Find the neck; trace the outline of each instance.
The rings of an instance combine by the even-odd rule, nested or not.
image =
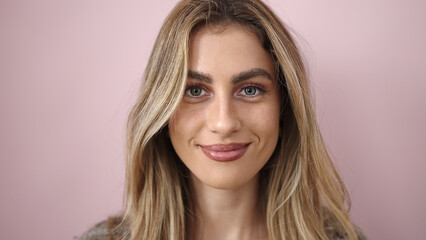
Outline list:
[[[192,176],[193,189],[195,192],[196,218],[193,226],[192,233],[193,239],[201,240],[216,239],[267,239],[267,234],[265,220],[259,206],[258,197],[258,177],[253,178],[250,182],[236,189],[217,189],[209,186],[201,182],[194,176]]]

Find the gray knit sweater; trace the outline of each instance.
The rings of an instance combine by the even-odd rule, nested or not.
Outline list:
[[[98,223],[77,239],[82,240],[120,240],[124,239],[125,240],[129,238],[124,237],[124,231],[117,229],[118,224],[121,222],[121,218],[109,218],[108,220]],[[330,239],[337,240],[348,240],[344,236],[337,231],[331,232],[332,231],[327,231]],[[367,240],[367,239],[360,229],[356,228],[357,234],[359,240]],[[332,223],[329,227],[334,227]]]
[[[82,240],[124,240],[129,239],[125,237],[124,231],[123,231],[119,228],[118,227],[121,222],[122,218],[120,217],[110,217],[110,218],[97,224],[77,239]]]

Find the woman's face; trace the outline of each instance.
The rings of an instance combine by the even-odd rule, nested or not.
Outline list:
[[[268,52],[263,49],[257,36],[244,27],[232,23],[221,32],[215,27],[204,27],[195,32],[191,37],[188,67],[189,71],[186,91],[181,102],[169,122],[169,131],[172,144],[179,157],[192,173],[192,177],[214,188],[227,189],[238,188],[254,179],[260,170],[270,158],[276,146],[279,134],[280,104],[280,92],[275,76],[273,60]]]

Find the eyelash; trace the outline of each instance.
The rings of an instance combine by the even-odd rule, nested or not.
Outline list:
[[[201,96],[192,96],[187,92],[194,88],[199,88],[203,91],[207,92],[207,91],[203,85],[199,84],[188,84],[185,90],[185,95],[190,96],[188,97],[198,98]]]
[[[255,94],[257,95],[252,96],[248,95],[243,95],[248,98],[253,98],[257,96],[266,92],[267,92],[264,87],[263,85],[256,83],[251,83],[249,84],[243,85],[243,86],[239,88],[238,95],[240,95],[239,93],[243,92],[245,89],[250,88],[254,88],[254,89],[259,92]],[[188,84],[185,90],[185,95],[186,95],[193,98],[198,98],[203,96],[191,96],[189,92],[187,92],[194,88],[199,88],[202,90],[200,91],[208,92],[208,91],[205,86],[204,86],[201,84]],[[199,94],[202,95],[202,94],[203,93]]]
[[[260,84],[255,83],[251,83],[249,84],[243,85],[240,89],[239,93],[243,92],[245,88],[246,89],[249,88],[253,88],[260,93],[257,93],[257,94],[253,96],[248,95],[244,95],[246,96],[244,97],[253,98],[257,96],[266,92],[265,88]]]

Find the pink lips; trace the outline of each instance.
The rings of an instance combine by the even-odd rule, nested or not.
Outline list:
[[[237,159],[241,157],[246,151],[248,147],[249,143],[232,143],[230,144],[224,144],[204,145],[200,145],[201,148],[204,154],[209,158],[213,160],[223,162],[232,161]]]

